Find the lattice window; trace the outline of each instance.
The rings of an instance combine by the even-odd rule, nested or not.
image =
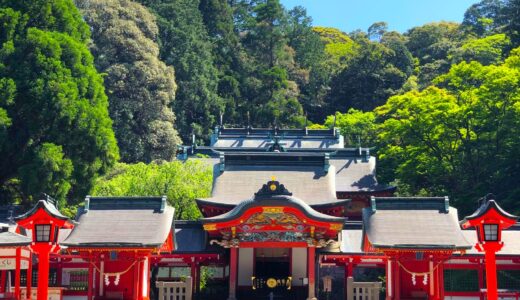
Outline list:
[[[498,280],[498,288],[501,289],[516,290],[520,290],[520,270],[498,270],[497,274]]]
[[[478,272],[477,270],[447,269],[444,272],[444,285],[445,291],[450,292],[479,292]]]

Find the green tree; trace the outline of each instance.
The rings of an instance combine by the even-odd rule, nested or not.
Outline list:
[[[229,0],[201,0],[199,6],[209,35],[212,41],[213,47],[214,62],[218,72],[218,95],[223,100],[225,108],[221,112],[225,117],[224,121],[228,124],[245,124],[248,109],[247,100],[241,94],[245,92],[246,70],[245,64],[249,62],[249,58],[245,52],[236,29],[234,14],[236,7],[231,6]]]
[[[182,220],[197,220],[202,216],[194,200],[197,198],[209,197],[212,183],[212,169],[204,162],[196,160],[189,160],[185,162],[179,161],[160,163],[117,164],[115,168],[105,176],[98,179],[91,192],[93,196],[159,196],[166,195],[169,202],[175,209],[175,218]]]
[[[470,62],[471,61],[477,61],[485,65],[494,64],[502,62],[504,58],[504,55],[511,44],[509,39],[504,33],[500,34],[491,35],[478,39],[472,39],[465,42],[462,46],[451,51],[449,57],[454,63],[458,63],[462,61]]]
[[[400,40],[394,36],[396,33],[387,33],[392,35],[386,41],[384,36],[381,43],[370,41],[365,34],[357,36],[355,41],[359,45],[356,53],[351,59],[346,67],[334,77],[331,83],[330,90],[327,102],[330,112],[338,111],[345,112],[352,108],[368,111],[382,104],[391,96],[397,93],[406,81],[413,68],[413,59]]]
[[[159,47],[156,42],[158,31],[154,16],[143,6],[132,1],[122,0],[76,0],[92,30],[93,43],[91,48],[98,70],[105,73],[105,86],[109,99],[110,115],[114,121],[114,129],[120,148],[122,161],[135,162],[140,161],[149,162],[155,159],[174,159],[177,145],[181,142],[174,127],[175,117],[173,112],[170,108],[173,104],[176,88],[174,70],[159,60]]]
[[[388,24],[385,22],[378,22],[374,23],[368,28],[367,33],[368,38],[375,41],[380,41],[384,34],[387,32],[388,28]]]
[[[325,99],[331,76],[331,70],[327,60],[327,54],[325,51],[325,43],[318,34],[313,30],[312,21],[303,7],[297,6],[288,12],[287,23],[285,31],[288,39],[288,46],[294,50],[294,60],[298,67],[291,68],[290,76],[297,84],[300,91],[299,100],[308,118],[313,121],[321,121],[325,117],[324,113]]]
[[[247,71],[247,92],[242,95],[250,98],[249,107],[254,125],[261,126],[268,126],[276,124],[280,126],[302,126],[304,122],[303,109],[298,99],[300,92],[297,82],[292,77],[301,70],[294,60],[295,52],[288,44],[288,37],[284,30],[287,19],[283,8],[278,0],[267,0],[256,3],[250,3],[250,9],[253,17],[247,23],[248,29],[242,41],[250,57],[254,59],[254,63],[250,65]]]
[[[390,98],[388,102],[376,110],[377,117],[381,120],[379,140],[381,146],[379,156],[382,166],[380,174],[387,179],[395,178],[407,192],[414,194],[446,194],[453,197],[462,214],[469,213],[474,209],[474,199],[493,191],[503,202],[505,207],[512,210],[518,210],[512,197],[518,190],[520,166],[519,154],[520,90],[519,50],[515,50],[504,64],[484,66],[476,62],[467,63],[463,62],[452,67],[448,73],[436,79],[436,87],[430,87],[422,91],[414,91]]]
[[[465,12],[462,24],[463,29],[472,33],[479,37],[482,37],[489,34],[497,33],[504,25],[504,18],[501,18],[505,4],[503,0],[484,0],[470,6]]]
[[[447,72],[451,66],[451,62],[448,57],[450,52],[460,46],[465,37],[461,33],[459,23],[441,22],[439,23],[431,23],[421,26],[415,27],[407,31],[405,35],[408,39],[406,44],[413,57],[417,58],[418,62],[418,68],[417,73],[419,86],[423,88],[431,84],[432,80],[438,76]]]
[[[4,25],[0,31],[0,158],[0,183],[5,199],[17,199],[27,204],[44,191],[63,202],[68,195],[74,201],[84,196],[90,188],[94,179],[113,165],[118,158],[118,150],[108,112],[108,104],[101,77],[95,70],[92,56],[86,44],[89,37],[89,29],[71,0],[43,0],[27,1],[1,0],[0,5],[0,23]]]
[[[506,33],[508,33],[514,47],[520,46],[520,0],[507,0],[505,5],[502,11],[503,13],[500,19],[502,20],[501,23],[504,23],[504,29]]]
[[[371,111],[369,112],[363,112],[355,109],[351,109],[346,113],[340,113],[338,112],[334,115],[328,116],[325,121],[325,126],[330,128],[335,127],[339,128],[341,133],[345,138],[345,145],[352,147],[362,146],[364,147],[376,145],[377,135],[377,127],[375,113]]]
[[[346,34],[335,28],[317,26],[313,28],[313,31],[317,33],[325,44],[325,52],[327,56],[326,63],[330,70],[331,76],[336,74],[348,65],[349,60],[354,57],[358,49],[358,45]]]
[[[176,113],[176,122],[178,131],[184,140],[190,140],[192,133],[202,138],[208,138],[217,116],[223,109],[222,99],[218,95],[218,71],[215,67],[211,41],[203,21],[202,15],[199,9],[200,0],[139,0],[155,13],[159,29],[160,57],[166,64],[174,67],[178,88],[173,108]]]

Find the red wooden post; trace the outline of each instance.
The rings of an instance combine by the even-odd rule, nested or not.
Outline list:
[[[236,300],[236,293],[237,273],[237,266],[238,258],[237,260],[238,253],[238,249],[235,247],[231,247],[230,250],[230,258],[229,279],[229,293],[228,300]]]
[[[307,248],[308,250],[308,283],[309,281],[308,288],[308,300],[316,300],[315,293],[315,248],[316,247],[312,246]]]
[[[32,255],[33,255],[30,251],[29,255],[29,259],[26,279],[26,294],[27,300],[31,300],[32,296],[32,267],[33,269],[32,260]]]
[[[394,272],[393,273],[394,293],[394,299],[400,299],[401,288],[400,283],[400,279],[401,274],[400,270],[400,266],[398,262],[398,259],[395,259],[392,263],[394,267],[393,268]]]
[[[0,293],[4,293],[5,292],[4,288],[6,283],[5,271],[0,270]]]
[[[19,246],[17,249],[16,247],[15,266],[15,297],[16,299],[20,299],[21,292],[20,287],[21,267],[21,249]]]
[[[487,294],[487,300],[498,300],[497,283],[496,262],[495,251],[490,249],[485,251],[486,267],[486,272]]]
[[[93,298],[93,291],[94,285],[93,287],[94,280],[93,276],[94,270],[92,263],[92,261],[89,257],[88,262],[89,262],[88,267],[88,275],[87,298],[88,300],[92,300]]]
[[[38,283],[37,296],[37,300],[48,300],[48,292],[49,272],[49,264],[50,256],[49,252],[43,251],[39,251],[38,258]]]
[[[138,300],[140,300],[140,286],[141,288],[140,279],[140,265],[139,258],[136,254],[135,258],[137,261],[137,263],[133,266],[134,270],[134,276],[135,280],[134,291],[133,299]]]
[[[392,262],[392,258],[388,257],[385,267],[386,275],[386,300],[390,300],[393,299],[393,270],[392,266],[393,266]]]

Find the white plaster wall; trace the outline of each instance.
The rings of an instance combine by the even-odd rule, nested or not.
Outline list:
[[[251,286],[251,277],[253,276],[254,264],[254,248],[239,248],[238,263],[238,286]]]
[[[291,261],[292,269],[292,282],[294,286],[302,286],[302,281],[300,278],[307,278],[307,248],[292,248],[292,263]]]

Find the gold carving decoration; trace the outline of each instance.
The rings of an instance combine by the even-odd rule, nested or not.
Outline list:
[[[333,230],[338,231],[342,229],[343,229],[343,224],[336,223],[332,223],[331,225],[330,223],[330,229]]]
[[[284,209],[284,207],[263,207],[263,212],[269,214],[276,214],[283,213]]]
[[[264,212],[260,213],[253,214],[245,223],[251,225],[281,225],[283,226],[288,225],[292,225],[301,224],[301,220],[294,215],[293,214],[283,213],[283,207],[278,208],[277,207],[273,208],[269,208],[269,210],[264,209]]]
[[[213,231],[217,230],[216,225],[217,224],[204,224],[203,226],[204,230],[209,231]]]

